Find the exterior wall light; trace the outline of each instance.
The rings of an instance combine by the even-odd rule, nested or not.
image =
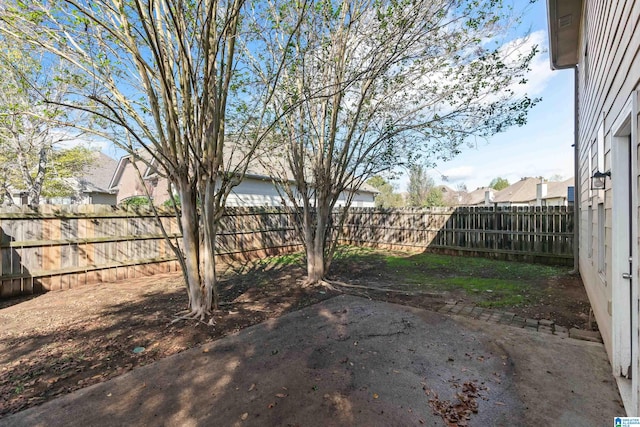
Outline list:
[[[605,172],[596,171],[594,174],[591,178],[591,188],[592,190],[596,190],[605,189],[606,187],[606,177],[611,177],[611,172],[610,170]]]

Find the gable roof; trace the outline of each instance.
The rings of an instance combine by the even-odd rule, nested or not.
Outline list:
[[[110,183],[117,166],[117,161],[101,152],[96,152],[95,157],[95,161],[79,180],[82,192],[110,192]]]
[[[496,191],[489,187],[481,187],[468,193],[465,197],[465,204],[470,205],[476,205],[482,203],[484,203],[485,199],[485,195],[486,191],[494,191],[494,195]]]
[[[509,202],[516,203],[522,203],[531,201],[536,199],[536,193],[537,185],[541,180],[538,178],[524,178],[519,181],[500,191],[495,193],[493,203]]]
[[[570,178],[566,180],[558,182],[547,182],[547,194],[542,199],[559,198],[568,198],[568,187],[574,186],[574,178]]]

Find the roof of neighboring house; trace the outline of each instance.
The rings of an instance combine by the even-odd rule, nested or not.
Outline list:
[[[245,173],[245,177],[263,180],[270,180],[274,178],[271,171],[285,168],[286,164],[283,157],[276,154],[272,151],[265,150],[265,151],[255,153]],[[140,150],[136,155],[145,164],[140,167],[140,171],[144,178],[150,178],[156,176],[156,169],[153,167],[156,162],[146,150]],[[127,154],[120,159],[112,175],[107,188],[114,190],[116,189],[126,165],[131,162],[132,154]],[[243,154],[241,149],[229,149],[225,151],[225,158],[224,160],[227,170],[231,170],[243,161]],[[376,188],[370,185],[365,182],[360,186],[359,191],[376,194],[380,192]],[[287,179],[293,182],[293,175],[287,167],[286,170]],[[234,147],[230,143],[228,147]]]
[[[126,167],[127,164],[131,162],[131,159],[135,156],[132,154],[126,154],[119,159],[109,182],[107,188],[111,190],[116,190],[118,184]],[[136,155],[135,155],[139,160],[143,162],[143,165],[139,165],[141,170],[141,174],[146,177],[152,169],[149,166],[149,162],[152,160],[150,154],[144,150],[137,150]]]
[[[574,178],[570,178],[566,180],[558,182],[547,182],[547,194],[542,199],[559,198],[568,198],[568,187],[574,186]]]
[[[466,200],[467,196],[466,190],[455,190],[448,186],[444,185],[439,185],[434,187],[440,190],[442,194],[443,200],[447,205],[454,206],[467,204]]]
[[[485,202],[485,195],[486,191],[496,191],[489,187],[481,187],[468,193],[465,197],[465,205],[476,205]]]
[[[101,152],[96,152],[96,158],[93,164],[79,180],[81,187],[81,191],[86,192],[102,192],[106,193],[110,192],[110,183],[116,169],[118,163],[117,161]]]
[[[528,202],[536,199],[536,193],[537,185],[540,181],[540,178],[524,178],[519,181],[500,191],[495,193],[493,201],[495,203],[506,203],[504,202],[519,203]]]

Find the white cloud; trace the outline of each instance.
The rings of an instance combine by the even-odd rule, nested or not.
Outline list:
[[[473,178],[476,173],[475,167],[471,166],[460,166],[458,167],[450,168],[441,172],[442,177],[446,177],[446,182],[454,183],[469,180],[467,179]]]
[[[528,37],[516,39],[504,45],[501,51],[510,53],[507,55],[512,61],[516,61],[519,55],[523,55],[528,53],[535,44],[540,51],[532,60],[530,66],[531,70],[526,77],[528,81],[525,85],[514,85],[513,89],[518,97],[527,94],[530,96],[538,96],[543,92],[552,77],[553,73],[549,65],[548,53],[544,50],[547,45],[547,34],[545,30],[539,30],[530,34]]]

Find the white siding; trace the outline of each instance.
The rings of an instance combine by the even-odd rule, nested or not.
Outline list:
[[[227,200],[227,206],[279,206],[291,204],[286,200],[283,201],[276,188],[271,181],[255,179],[256,178],[246,178],[243,182],[233,189]],[[368,192],[357,192],[354,196],[352,202],[352,207],[375,207],[374,201],[375,195]],[[343,192],[336,203],[336,207],[344,206],[346,200],[346,196]]]
[[[615,360],[613,319],[611,306],[616,293],[612,285],[617,278],[612,277],[612,262],[612,258],[613,236],[620,224],[613,222],[613,187],[616,183],[614,179],[607,179],[606,190],[590,190],[590,178],[597,169],[604,168],[600,172],[612,170],[614,174],[617,165],[612,163],[613,124],[621,115],[634,90],[639,89],[640,77],[640,1],[626,0],[611,1],[599,0],[585,0],[583,4],[578,89],[579,164],[580,196],[580,271],[596,317],[610,359]],[[598,216],[598,207],[601,203],[604,209]],[[635,271],[634,282],[638,284],[638,275]],[[637,413],[637,406],[633,407],[630,412]],[[628,411],[630,407],[626,398],[625,405]],[[605,241],[598,241],[603,235]]]

